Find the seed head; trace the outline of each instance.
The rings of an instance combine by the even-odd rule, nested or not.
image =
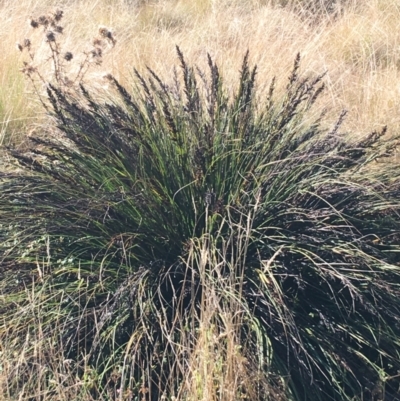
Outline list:
[[[91,52],[90,52],[93,57],[96,58],[101,58],[102,56],[102,49],[99,47],[94,48]]]
[[[47,43],[48,42],[55,42],[56,38],[55,39],[55,35],[53,31],[48,31],[46,34]]]
[[[67,61],[68,61],[72,60],[73,56],[74,55],[70,52],[66,52],[64,55],[64,59]]]
[[[102,63],[102,49],[99,47],[95,47],[97,48],[93,48],[90,52],[91,57],[92,55],[92,61],[96,63],[96,65],[101,65]]]
[[[72,87],[74,83],[74,81],[73,81],[67,77],[65,77],[64,80],[64,84],[68,87]]]
[[[103,26],[102,26],[100,27],[99,28],[99,34],[103,37],[107,39],[108,41],[112,42],[112,45],[115,46],[116,41],[114,37],[113,36],[112,31],[107,28]]]
[[[31,27],[36,28],[38,28],[39,24],[38,21],[34,20],[36,19],[31,18],[30,21],[30,23]]]
[[[27,62],[23,62],[24,66],[21,70],[22,73],[28,76],[29,76],[36,72],[36,68],[30,64],[27,63]]]
[[[63,15],[63,10],[59,9],[56,9],[53,14],[53,17],[56,22],[58,22],[62,19]]]
[[[37,21],[39,25],[41,25],[45,27],[47,27],[49,24],[49,20],[47,16],[43,15],[39,17]]]
[[[92,42],[94,47],[102,47],[104,44],[103,40],[101,38],[97,37],[95,37]]]
[[[22,52],[24,48],[28,48],[26,49],[30,50],[31,44],[31,43],[30,39],[24,39],[23,43],[22,44],[18,42],[16,45],[18,50]]]
[[[103,37],[107,38],[111,38],[112,36],[112,35],[111,31],[107,28],[103,26],[102,26],[100,27],[99,28],[99,34]]]
[[[105,74],[103,77],[103,79],[110,81],[113,81],[114,77],[113,78],[112,74],[108,73],[109,74]]]
[[[29,50],[30,50],[31,44],[31,43],[30,39],[24,39],[23,46],[23,47],[28,49]]]
[[[65,28],[61,27],[63,26],[57,25],[54,27],[54,31],[61,34],[63,33],[63,29]]]

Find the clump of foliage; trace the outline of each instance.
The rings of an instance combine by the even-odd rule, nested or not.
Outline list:
[[[266,96],[256,94],[256,70],[244,56],[237,90],[231,96],[210,56],[207,73],[189,65],[177,48],[181,71],[168,84],[149,68],[146,76],[135,71],[137,85],[129,91],[112,75],[107,76],[114,94],[98,98],[82,83],[72,91],[54,83],[47,85],[48,104],[57,132],[31,139],[30,151],[8,150],[23,171],[0,174],[0,247],[2,251],[0,277],[1,336],[25,357],[8,369],[10,394],[22,393],[27,396],[38,389],[37,364],[38,347],[44,352],[41,384],[54,396],[51,383],[71,367],[94,399],[190,399],[183,385],[190,368],[188,361],[195,350],[211,287],[216,296],[213,326],[218,335],[212,350],[223,349],[222,360],[227,354],[224,313],[234,306],[240,317],[236,324],[236,341],[258,385],[239,382],[230,399],[217,387],[213,399],[356,400],[396,394],[399,385],[400,353],[400,170],[382,162],[377,169],[375,162],[393,155],[399,139],[385,139],[385,129],[354,141],[339,132],[344,112],[331,130],[321,128],[323,115],[310,123],[309,112],[323,88],[323,76],[300,78],[298,55],[283,97],[276,96],[274,79]],[[49,361],[54,356],[46,347],[56,351],[61,363],[54,368]]]

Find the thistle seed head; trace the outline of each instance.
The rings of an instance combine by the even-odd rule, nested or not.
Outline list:
[[[98,47],[97,47],[93,49],[92,49],[90,53],[93,56],[91,57],[97,58],[101,58],[102,56],[102,49]]]
[[[22,69],[21,67],[21,72],[26,75],[29,76],[36,72],[36,68],[33,65],[26,62],[24,62],[23,65],[24,65]]]
[[[36,19],[30,18],[30,21],[29,19],[31,27],[36,28],[34,29],[38,28],[39,24],[38,21],[34,20]]]
[[[50,22],[47,16],[43,15],[39,17],[37,21],[39,25],[41,25],[45,27],[47,27],[48,26]]]
[[[104,46],[104,43],[102,39],[98,37],[95,37],[92,42],[94,47],[100,47]]]
[[[56,38],[54,33],[53,31],[50,31],[46,32],[46,38],[47,42],[55,42]]]
[[[112,81],[114,78],[112,74],[108,73],[109,74],[105,74],[103,77],[103,79],[110,81]]]
[[[28,48],[26,49],[30,50],[31,44],[31,43],[30,39],[24,39],[24,40],[22,44],[18,42],[16,45],[18,50],[22,52],[24,50],[22,49]]]
[[[103,26],[102,26],[100,27],[99,28],[99,33],[102,37],[107,38],[111,38],[112,36],[112,35],[111,31],[107,28]]]
[[[92,57],[92,61],[94,61],[96,65],[101,65],[102,63],[102,49],[98,47],[96,47],[90,51],[90,53]]]
[[[53,17],[56,22],[58,22],[62,19],[63,15],[63,10],[59,9],[56,9],[53,14]]]
[[[113,36],[112,31],[107,28],[103,26],[99,27],[99,32],[100,36],[101,36],[111,42],[114,47],[116,42],[116,41],[114,37]]]
[[[67,61],[68,61],[72,60],[73,56],[74,55],[70,52],[66,52],[64,55],[64,59]]]
[[[30,39],[24,39],[23,46],[23,47],[28,49],[29,50],[30,50],[31,44],[31,43]]]
[[[72,80],[67,77],[65,77],[64,80],[64,84],[68,87],[72,87],[74,83]]]

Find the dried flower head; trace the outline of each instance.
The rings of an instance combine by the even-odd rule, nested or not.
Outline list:
[[[28,38],[24,39],[23,46],[23,47],[28,49],[29,50],[31,46],[31,42],[30,39],[26,39]]]
[[[23,65],[24,65],[22,69],[21,67],[21,72],[26,75],[29,76],[36,72],[36,67],[33,66],[33,65],[26,62],[24,62]]]
[[[54,33],[53,31],[50,31],[46,32],[46,40],[49,42],[55,42],[56,38]]]
[[[34,20],[36,19],[30,18],[30,23],[31,27],[36,28],[38,28],[39,24],[38,21]]]
[[[54,31],[61,34],[63,33],[63,29],[65,28],[61,27],[63,26],[57,25],[55,26],[54,27]]]
[[[63,81],[66,86],[68,87],[72,87],[74,85],[74,81],[67,77],[64,77],[64,81]]]
[[[72,60],[73,56],[74,55],[70,52],[66,52],[64,55],[64,59],[67,61],[68,61]]]
[[[97,48],[93,48],[89,53],[92,57],[92,59],[91,61],[96,63],[97,65],[101,65],[102,63],[102,56],[103,52],[101,48],[99,47],[95,47]]]
[[[24,48],[28,48],[26,49],[30,50],[31,44],[31,43],[30,39],[24,39],[23,43],[22,44],[18,42],[16,45],[18,50],[22,52]]]
[[[107,28],[103,26],[102,26],[100,27],[99,28],[99,33],[102,37],[107,38],[108,38],[112,37],[112,35],[111,31]]]
[[[94,47],[100,47],[104,46],[104,44],[103,40],[97,37],[95,37],[92,42]]]
[[[109,74],[105,74],[103,77],[103,79],[110,81],[112,81],[114,78],[112,74],[108,73]]]
[[[59,9],[58,9],[54,11],[53,16],[54,20],[57,22],[58,22],[62,19],[63,15],[63,10]]]
[[[47,27],[48,26],[50,21],[49,20],[47,16],[43,15],[39,17],[37,21],[39,25],[41,25],[45,27]]]
[[[115,45],[116,41],[114,37],[113,36],[112,31],[107,28],[103,26],[99,27],[99,34],[104,38],[105,38],[113,44],[113,46]]]
[[[101,58],[102,56],[102,49],[99,47],[95,47],[97,48],[92,49],[90,53],[93,56],[91,57],[97,58]]]

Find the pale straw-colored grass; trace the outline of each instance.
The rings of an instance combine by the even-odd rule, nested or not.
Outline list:
[[[345,128],[355,134],[363,133],[387,124],[391,133],[396,133],[400,118],[399,74],[400,60],[399,37],[400,7],[395,0],[370,0],[363,2],[346,2],[342,13],[335,17],[322,12],[321,17],[304,17],[289,8],[266,1],[211,1],[168,0],[155,2],[124,1],[112,2],[104,0],[76,1],[28,1],[24,0],[20,2],[4,1],[1,6],[2,21],[0,30],[2,58],[0,72],[2,87],[0,95],[1,103],[2,143],[7,133],[17,135],[14,128],[16,123],[21,139],[41,112],[31,107],[35,97],[30,86],[22,83],[16,71],[23,58],[16,53],[15,42],[28,36],[37,41],[40,35],[32,32],[27,20],[30,15],[35,16],[45,13],[56,5],[64,9],[65,49],[77,54],[88,48],[87,44],[97,32],[99,24],[112,28],[118,42],[101,67],[93,70],[89,80],[93,86],[96,77],[100,85],[102,73],[111,72],[124,83],[129,82],[134,66],[140,70],[148,65],[162,76],[168,75],[177,63],[175,45],[179,45],[187,59],[203,65],[206,53],[210,53],[221,67],[226,81],[235,81],[244,52],[249,48],[252,61],[259,65],[259,82],[266,85],[273,76],[287,76],[297,52],[302,53],[302,70],[306,72],[327,71],[326,83],[328,88],[322,105],[332,108],[332,119],[343,107],[349,111]],[[46,57],[39,52],[46,45],[39,40],[38,59]]]

